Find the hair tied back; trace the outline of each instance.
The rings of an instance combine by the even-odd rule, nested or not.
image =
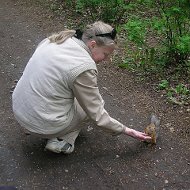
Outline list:
[[[77,29],[74,36],[78,39],[80,39],[81,41],[83,33],[80,29]]]

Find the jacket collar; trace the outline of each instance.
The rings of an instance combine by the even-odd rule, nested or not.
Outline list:
[[[92,55],[90,50],[87,46],[83,41],[76,38],[77,37],[72,37],[73,40],[79,45],[83,48],[91,55]]]

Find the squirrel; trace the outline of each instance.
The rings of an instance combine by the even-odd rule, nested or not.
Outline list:
[[[151,121],[149,125],[144,129],[146,130],[144,130],[147,135],[151,136],[152,140],[151,138],[151,141],[148,141],[152,144],[156,144],[156,141],[158,137],[160,129],[160,121],[156,115],[152,114],[151,117]]]

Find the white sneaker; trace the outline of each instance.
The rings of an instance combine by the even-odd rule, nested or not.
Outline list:
[[[56,153],[60,153],[62,152],[66,154],[71,154],[69,153],[73,152],[74,149],[71,144],[66,142],[67,141],[61,140],[56,139],[58,138],[55,138],[48,140],[46,146],[45,145],[45,150],[48,150]]]

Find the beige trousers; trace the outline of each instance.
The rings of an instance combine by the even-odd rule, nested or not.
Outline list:
[[[77,100],[75,99],[74,105],[75,103],[75,109],[76,111],[74,117],[69,126],[64,130],[56,134],[55,133],[55,137],[62,139],[69,143],[73,145],[76,139],[79,134],[79,133],[84,126],[84,123],[87,122],[88,118],[87,115],[79,104]]]
[[[58,133],[50,135],[41,134],[33,133],[24,128],[24,132],[29,135],[29,134],[37,136],[43,138],[51,139],[54,138],[59,138],[64,140],[69,143],[73,145],[76,139],[79,134],[79,133],[84,126],[84,124],[88,119],[87,115],[79,104],[77,100],[75,98],[74,102],[75,106],[75,113],[74,117],[69,126]]]

